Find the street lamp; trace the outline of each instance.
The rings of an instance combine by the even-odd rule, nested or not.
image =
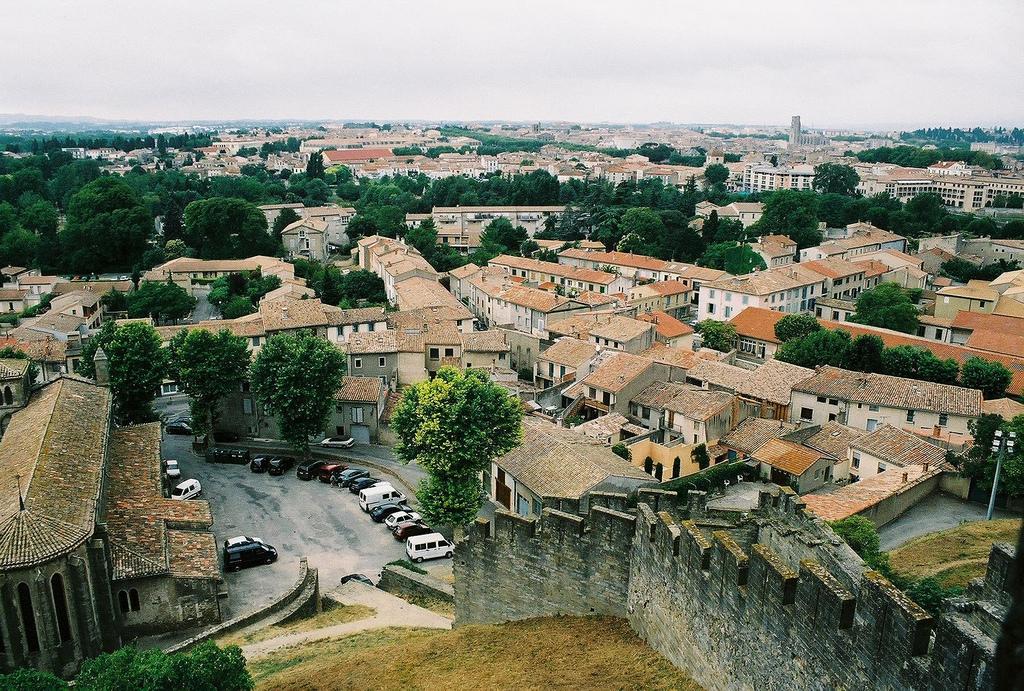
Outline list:
[[[1016,433],[1011,431],[1004,436],[1002,430],[997,430],[993,439],[991,450],[996,456],[997,462],[987,513],[987,520],[991,520],[993,516],[998,485],[1000,477],[1002,463],[1007,453],[1013,454],[1016,440]]]

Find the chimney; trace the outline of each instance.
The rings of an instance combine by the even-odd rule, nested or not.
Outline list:
[[[902,477],[902,482],[905,483],[908,481],[908,474],[907,472],[903,472]]]
[[[924,463],[923,464],[923,472],[927,473],[929,469],[929,464],[930,463],[926,462]]]
[[[104,386],[108,386],[110,382],[109,379],[109,362],[106,354],[102,347],[98,347],[94,355],[95,380],[97,384]]]

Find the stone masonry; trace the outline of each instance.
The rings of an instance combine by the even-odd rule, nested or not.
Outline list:
[[[622,495],[594,493],[588,517],[549,507],[538,522],[498,510],[492,523],[481,518],[456,549],[455,565],[456,624],[501,622],[540,616],[601,614],[624,617],[646,642],[708,689],[991,689],[995,640],[1009,603],[1006,586],[1015,552],[1010,545],[994,545],[986,578],[975,584],[937,621],[878,573],[871,570],[824,522],[805,513],[802,500],[784,488],[777,494],[762,491],[759,508],[746,514],[706,510],[704,493],[693,492],[684,500],[668,491],[640,489],[635,507]]]

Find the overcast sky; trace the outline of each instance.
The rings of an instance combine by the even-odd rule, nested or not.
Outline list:
[[[411,0],[272,0],[33,0],[4,6],[0,59],[0,112],[138,119],[304,118],[321,119],[562,119],[583,121],[787,124],[791,114],[801,114],[806,127],[1024,124],[1024,53],[1020,40],[1024,3],[1019,0],[822,0],[802,2],[775,0],[646,2],[635,0]]]

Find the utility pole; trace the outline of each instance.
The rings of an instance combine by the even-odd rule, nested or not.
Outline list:
[[[1011,455],[1014,451],[1016,437],[1016,433],[1011,431],[1004,436],[1002,430],[997,430],[993,439],[991,450],[996,456],[997,462],[987,513],[987,520],[991,520],[994,512],[997,490],[1000,477],[1002,464],[1008,451]]]

